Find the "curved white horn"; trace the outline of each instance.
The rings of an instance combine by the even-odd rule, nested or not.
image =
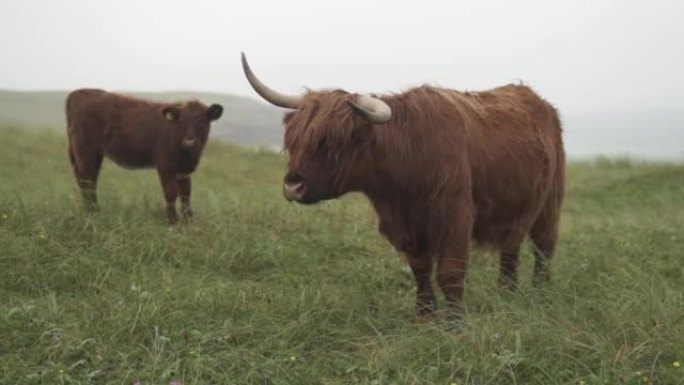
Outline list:
[[[354,111],[366,119],[375,124],[381,124],[386,122],[391,118],[392,112],[390,107],[383,101],[379,99],[365,95],[362,95],[357,98],[356,102],[348,101],[348,103]]]
[[[270,103],[280,107],[294,109],[296,109],[301,99],[301,96],[295,95],[289,95],[281,93],[272,89],[267,86],[256,77],[249,66],[244,51],[241,55],[242,66],[246,77],[253,89],[263,98]]]

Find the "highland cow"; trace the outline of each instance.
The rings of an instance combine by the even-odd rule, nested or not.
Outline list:
[[[555,108],[525,85],[508,85],[482,92],[463,92],[431,86],[420,86],[401,93],[382,95],[359,95],[340,90],[310,90],[301,95],[286,95],[269,88],[253,74],[243,53],[242,60],[244,72],[253,89],[263,98],[274,105],[294,110],[284,116],[284,148],[289,156],[288,169],[283,182],[283,193],[287,200],[308,204],[339,197],[349,192],[361,192],[368,197],[379,217],[379,230],[395,248],[406,255],[417,284],[417,313],[422,316],[433,312],[437,306],[432,284],[432,265],[436,263],[436,280],[446,299],[448,319],[452,321],[460,320],[466,271],[472,241],[492,246],[500,252],[499,285],[514,289],[516,285],[520,245],[528,235],[534,246],[533,284],[540,284],[550,279],[550,262],[556,245],[560,212],[564,194],[564,174],[565,160],[559,116]]]

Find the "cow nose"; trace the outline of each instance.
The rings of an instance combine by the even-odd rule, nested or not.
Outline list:
[[[297,200],[301,199],[305,193],[306,187],[304,180],[299,174],[293,172],[289,172],[284,178],[283,187],[283,192],[284,196],[288,201]]]
[[[182,146],[186,148],[194,148],[197,144],[197,143],[196,139],[192,138],[184,138],[182,141]]]

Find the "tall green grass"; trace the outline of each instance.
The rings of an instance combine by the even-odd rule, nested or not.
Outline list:
[[[0,384],[133,384],[167,384],[174,379],[186,384],[596,384],[684,384],[684,367],[675,368],[676,360],[684,364],[684,166],[611,161],[571,164],[568,171],[568,187],[559,248],[553,265],[554,282],[546,291],[533,290],[530,283],[531,254],[522,255],[521,288],[515,295],[496,290],[497,256],[474,251],[467,281],[465,323],[461,331],[448,330],[436,322],[419,322],[413,317],[414,285],[404,262],[377,233],[374,215],[363,197],[355,195],[309,208],[285,203],[279,188],[285,161],[281,156],[211,143],[194,178],[194,217],[190,224],[170,228],[165,225],[162,194],[155,171],[126,171],[105,160],[99,186],[100,211],[91,217],[83,213],[61,134],[1,131],[0,172]]]

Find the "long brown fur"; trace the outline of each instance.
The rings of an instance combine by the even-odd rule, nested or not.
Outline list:
[[[419,314],[425,314],[435,310],[435,299],[430,278],[433,262],[437,263],[437,280],[456,319],[460,309],[471,240],[497,248],[501,252],[500,285],[515,288],[517,281],[518,250],[528,234],[535,246],[534,282],[538,284],[549,279],[549,262],[556,244],[560,211],[563,199],[565,158],[559,117],[556,109],[525,85],[508,85],[483,92],[463,92],[428,86],[417,87],[398,94],[376,96],[392,108],[392,118],[384,124],[373,125],[356,114],[347,104],[358,96],[342,91],[310,91],[304,95],[298,109],[286,115],[285,148],[290,156],[289,171],[301,174],[306,181],[329,180],[333,190],[324,199],[330,199],[351,191],[359,191],[368,196],[379,217],[379,231],[399,250],[406,254],[415,276],[418,287],[417,304]]]
[[[105,155],[121,166],[132,169],[156,167],[167,203],[167,219],[171,223],[178,221],[174,203],[180,194],[184,218],[192,214],[190,207],[191,183],[190,175],[197,168],[210,131],[210,123],[221,116],[223,108],[219,105],[206,106],[198,101],[167,103],[155,102],[95,89],[80,89],[69,94],[66,101],[66,116],[69,141],[69,156],[87,209],[94,209],[97,203],[95,189],[102,161]]]

